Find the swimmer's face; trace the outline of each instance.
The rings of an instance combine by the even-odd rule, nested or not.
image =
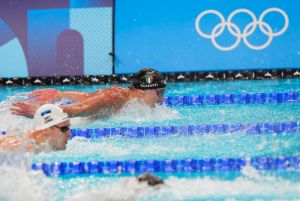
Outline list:
[[[65,150],[68,139],[71,135],[70,128],[70,121],[68,120],[66,121],[65,121],[49,128],[49,133],[48,137],[47,142],[53,149],[60,150]]]
[[[151,106],[155,106],[155,104],[158,104],[163,101],[164,97],[165,88],[164,90],[164,88],[160,88],[158,89],[144,90],[145,92],[145,96],[143,98],[146,103]]]

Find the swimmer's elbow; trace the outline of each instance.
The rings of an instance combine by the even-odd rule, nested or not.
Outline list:
[[[63,110],[63,111],[67,113],[69,117],[72,117],[79,116],[80,112],[80,110],[75,106],[77,105],[69,105],[71,106],[67,105],[63,105],[65,106],[60,106]]]

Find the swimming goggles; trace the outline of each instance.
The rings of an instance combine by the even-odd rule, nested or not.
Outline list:
[[[164,96],[165,90],[164,89],[162,90],[157,89],[155,90],[156,92],[158,97],[160,97]]]
[[[65,133],[70,130],[70,127],[68,126],[64,126],[60,127],[55,125],[53,126],[59,129],[61,129],[59,130],[63,133]]]

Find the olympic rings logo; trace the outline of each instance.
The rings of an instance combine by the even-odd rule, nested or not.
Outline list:
[[[240,44],[241,38],[246,45],[246,46],[254,50],[261,50],[269,46],[273,38],[283,34],[287,29],[289,25],[289,20],[288,16],[282,9],[276,8],[269,8],[263,12],[260,16],[258,21],[254,13],[247,9],[238,9],[232,12],[226,22],[223,15],[219,11],[215,10],[207,10],[200,13],[197,17],[195,22],[195,26],[197,33],[203,37],[211,40],[214,46],[218,49],[222,51],[228,51],[232,50]],[[265,16],[272,12],[277,12],[283,16],[285,22],[284,25],[280,31],[274,32],[270,25],[264,21]],[[215,26],[210,34],[204,33],[200,28],[200,22],[203,17],[209,14],[213,14],[219,17],[221,22]],[[257,25],[262,33],[268,36],[268,40],[264,44],[257,46],[250,43],[247,38],[256,31]],[[226,27],[231,35],[235,36],[236,40],[233,45],[225,47],[218,44],[216,38],[221,35],[224,31]],[[233,24],[232,20],[235,16],[241,13],[246,13],[252,18],[252,22],[246,25],[242,31],[234,22]]]

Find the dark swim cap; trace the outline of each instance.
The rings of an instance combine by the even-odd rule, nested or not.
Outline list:
[[[154,186],[164,184],[164,183],[163,179],[159,177],[148,173],[146,173],[139,175],[137,178],[137,179],[139,183],[146,182],[148,182],[146,183],[150,186]]]
[[[166,82],[162,74],[155,70],[150,68],[143,68],[135,74],[133,78],[133,82],[132,86],[135,88],[140,89],[150,89],[165,88],[166,84]]]

